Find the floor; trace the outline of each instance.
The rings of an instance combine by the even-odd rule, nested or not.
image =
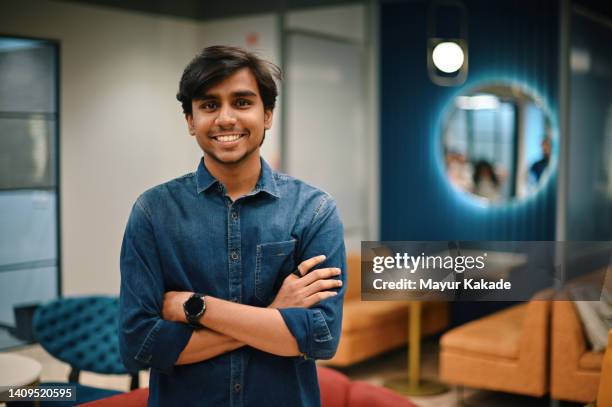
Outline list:
[[[447,392],[438,396],[422,397],[409,397],[416,405],[423,407],[451,407],[460,405],[478,407],[490,406],[501,407],[519,406],[524,407],[557,406],[571,407],[580,405],[569,403],[555,404],[545,397],[541,399],[470,389],[465,389],[461,399],[457,389],[451,389]],[[338,369],[347,375],[353,380],[363,380],[378,385],[382,385],[386,379],[406,374],[407,354],[406,350],[400,349],[348,368]],[[15,353],[31,357],[39,361],[43,367],[41,381],[66,381],[69,371],[69,367],[51,356],[38,345],[28,345],[9,350]],[[122,376],[101,375],[82,371],[80,382],[84,384],[124,391],[128,391],[130,381],[128,375]],[[437,338],[424,341],[422,349],[422,378],[435,378],[437,374]],[[148,383],[148,372],[141,372],[140,381],[142,387],[146,387]]]
[[[462,389],[450,388],[448,392],[436,396],[418,397],[411,396],[409,400],[421,407],[448,407],[459,406],[482,407],[509,407],[513,406],[530,407],[550,406],[569,407],[580,406],[580,404],[567,403],[559,404],[552,404],[550,398],[538,398],[518,396],[504,393],[485,391],[473,389]],[[343,369],[338,369],[354,380],[363,380],[378,385],[383,385],[385,380],[402,376],[407,377],[407,349],[402,349],[390,352],[362,363]],[[431,338],[424,341],[422,345],[421,377],[427,379],[436,379],[438,370],[438,338]]]

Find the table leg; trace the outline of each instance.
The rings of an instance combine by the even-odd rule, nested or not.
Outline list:
[[[448,387],[437,381],[420,378],[420,351],[421,331],[422,301],[412,301],[410,307],[410,318],[408,326],[409,331],[408,334],[408,377],[404,376],[386,381],[384,385],[389,388],[404,395],[413,396],[424,396],[441,394],[448,391]]]

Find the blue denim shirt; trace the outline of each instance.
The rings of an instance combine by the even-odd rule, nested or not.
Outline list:
[[[293,334],[304,357],[281,357],[246,346],[202,362],[175,366],[176,361],[192,334],[192,328],[186,324],[162,320],[161,315],[164,291],[191,291],[254,306],[265,307],[271,303],[285,278],[304,260],[324,253],[328,257],[319,267],[338,267],[342,269],[341,279],[345,282],[346,268],[343,229],[334,200],[327,194],[296,179],[273,171],[263,159],[260,177],[253,191],[233,202],[226,195],[225,187],[209,173],[201,160],[197,171],[150,189],[139,197],[133,207],[126,229],[121,250],[120,331],[120,350],[125,364],[131,370],[151,368],[149,406],[319,406],[320,398],[314,359],[329,359],[335,354],[341,331],[342,305],[345,283],[337,295],[308,308],[289,308],[279,310],[289,330]]]

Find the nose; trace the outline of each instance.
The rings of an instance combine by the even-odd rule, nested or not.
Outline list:
[[[215,120],[215,124],[222,128],[233,127],[236,123],[236,119],[234,113],[231,108],[226,106],[220,109],[218,115]]]

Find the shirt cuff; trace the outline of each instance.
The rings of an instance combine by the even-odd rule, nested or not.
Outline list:
[[[289,330],[295,338],[298,344],[299,350],[309,358],[316,359],[326,359],[330,357],[330,350],[332,357],[335,352],[333,344],[333,338],[327,323],[323,314],[320,310],[315,309],[295,308],[287,308],[283,309],[278,309]]]
[[[165,373],[170,373],[179,356],[186,346],[194,329],[186,324],[159,319],[151,329],[135,359]]]

